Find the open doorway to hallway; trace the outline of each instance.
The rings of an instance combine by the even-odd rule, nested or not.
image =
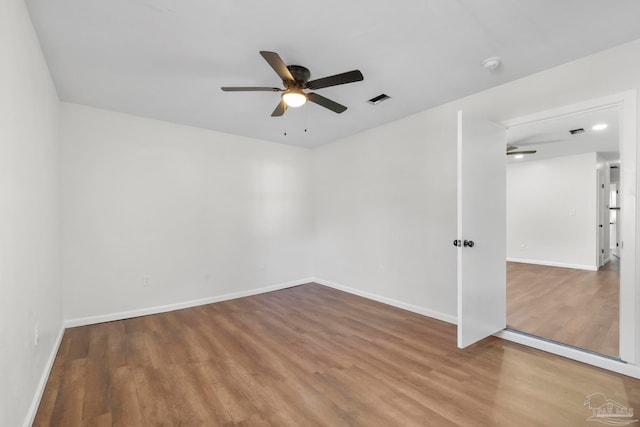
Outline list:
[[[507,195],[507,327],[532,335],[613,357],[619,357],[620,315],[620,264],[624,262],[613,244],[620,244],[615,228],[619,228],[618,199],[612,202],[611,190],[617,191],[616,173],[620,160],[620,107],[612,106],[540,121],[508,130]],[[513,153],[526,152],[521,156]]]

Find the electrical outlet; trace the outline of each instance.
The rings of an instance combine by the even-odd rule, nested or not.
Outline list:
[[[37,322],[34,326],[34,345],[38,345],[39,343],[39,327]]]
[[[143,276],[142,285],[144,287],[149,287],[151,286],[150,277],[148,275],[144,275],[146,276]]]

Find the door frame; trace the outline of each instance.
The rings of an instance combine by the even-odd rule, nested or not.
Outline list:
[[[609,242],[605,242],[606,233],[605,230],[605,221],[606,223],[606,227],[609,227],[609,218],[607,214],[609,213],[608,209],[605,211],[607,205],[608,205],[606,197],[608,195],[605,186],[606,179],[605,174],[609,172],[609,163],[605,162],[601,169],[597,171],[597,193],[596,197],[597,201],[596,240],[597,240],[596,255],[598,269],[605,265],[604,264],[608,257],[605,257],[605,244],[608,251]]]
[[[622,194],[621,224],[622,228],[621,240],[623,248],[620,278],[620,334],[619,355],[622,362],[599,355],[570,348],[541,339],[520,334],[507,330],[498,332],[496,336],[607,369],[640,378],[640,367],[634,365],[640,358],[638,344],[636,337],[640,330],[639,321],[640,293],[636,288],[636,226],[637,216],[636,212],[638,179],[637,166],[637,127],[638,121],[637,90],[633,89],[611,95],[503,121],[502,123],[507,129],[562,116],[567,116],[616,106],[620,106],[620,168],[621,172],[620,183]]]
[[[598,248],[597,256],[598,262],[598,268],[602,267],[607,263],[612,260],[610,232],[611,226],[610,222],[611,212],[610,208],[611,185],[611,167],[614,163],[618,166],[617,161],[603,161],[598,171],[597,179],[598,193],[597,201],[598,211],[598,226],[597,230]]]

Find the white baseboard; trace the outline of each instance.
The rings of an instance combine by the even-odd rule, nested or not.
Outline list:
[[[233,293],[193,300],[170,304],[114,313],[85,317],[65,320],[64,325],[67,328],[126,319],[131,318],[166,312],[224,301],[279,290],[312,282],[314,278],[306,278],[285,283]]]
[[[597,271],[598,267],[593,265],[589,265],[573,264],[557,262],[553,261],[535,260],[515,258],[507,257],[506,261],[511,262],[531,264],[547,266],[568,268],[584,270],[593,271]]]
[[[587,364],[618,373],[635,378],[640,379],[640,366],[630,364],[594,354],[570,347],[565,346],[508,330],[504,330],[496,333],[494,336],[520,344]]]
[[[355,289],[339,284],[318,278],[313,278],[313,282],[339,290],[366,298],[399,308],[439,320],[453,324],[457,324],[457,317],[451,315],[432,310],[399,301],[368,292]]]
[[[59,348],[64,334],[65,329],[63,325],[60,330],[57,336],[52,349],[48,358],[41,376],[33,398],[23,424],[24,427],[30,427],[33,423],[48,380]]]

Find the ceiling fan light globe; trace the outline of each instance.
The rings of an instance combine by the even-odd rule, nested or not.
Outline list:
[[[307,97],[304,93],[296,91],[287,91],[282,96],[283,101],[287,104],[287,106],[295,108],[304,105],[307,101]]]

